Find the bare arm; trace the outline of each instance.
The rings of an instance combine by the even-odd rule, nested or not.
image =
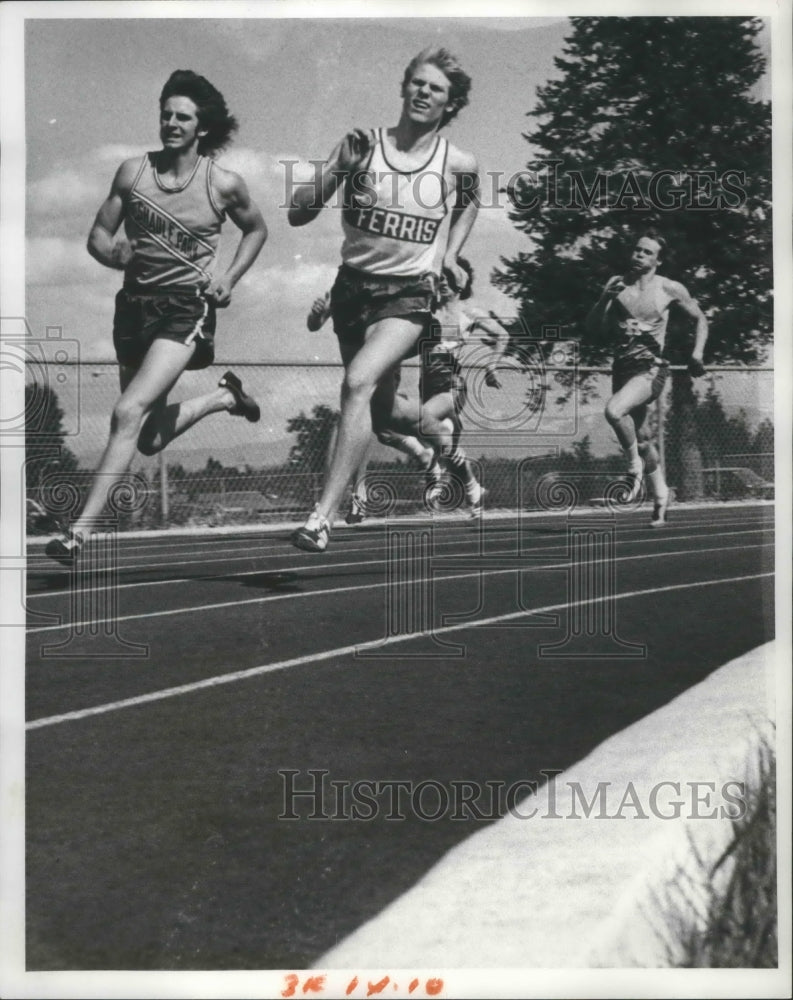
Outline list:
[[[585,328],[588,333],[595,334],[601,331],[604,326],[610,306],[625,286],[623,278],[619,276],[613,276],[606,284],[598,300],[587,315],[585,322]]]
[[[480,338],[482,343],[493,350],[487,361],[485,380],[488,385],[494,388],[500,388],[501,384],[497,375],[497,368],[509,344],[509,333],[492,315],[476,315],[471,330],[479,330],[485,335]]]
[[[682,284],[670,281],[667,285],[668,290],[673,297],[673,301],[689,316],[696,321],[695,344],[691,354],[692,361],[702,363],[703,355],[709,332],[707,320],[699,305]]]
[[[324,296],[319,297],[315,300],[307,317],[306,324],[309,331],[314,332],[318,331],[324,324],[330,316],[331,312],[331,308],[330,304],[331,294],[329,290]]]
[[[301,226],[313,221],[349,173],[359,167],[366,159],[373,142],[372,133],[360,129],[356,129],[346,135],[334,149],[319,171],[315,171],[315,176],[312,182],[300,185],[293,191],[288,211],[288,219],[291,226]]]
[[[134,160],[126,160],[118,169],[112,183],[110,193],[100,207],[88,236],[87,249],[91,256],[106,267],[123,270],[131,258],[134,249],[124,238],[116,239],[116,234],[124,218],[126,199],[133,184],[138,162]]]
[[[213,278],[205,293],[219,307],[224,308],[230,303],[232,290],[239,280],[253,264],[267,238],[267,228],[258,206],[251,198],[244,180],[238,175],[230,171],[215,169],[215,178],[219,204],[242,234],[233,259],[223,276]]]
[[[450,272],[458,289],[463,288],[467,279],[466,274],[457,262],[457,258],[474,224],[479,208],[479,177],[478,166],[475,156],[452,147],[450,151],[450,166],[456,189],[456,201],[452,212],[447,247],[443,261],[443,268]]]

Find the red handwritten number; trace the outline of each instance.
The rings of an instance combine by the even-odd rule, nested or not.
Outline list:
[[[425,986],[426,995],[435,996],[441,993],[445,985],[441,978],[431,978],[426,981]],[[369,997],[381,993],[391,981],[389,975],[375,983],[368,981],[368,990],[366,996]],[[308,979],[303,988],[304,993],[311,989],[318,993],[324,986],[325,976]],[[350,996],[360,984],[357,975],[349,983],[345,992],[345,996]],[[412,994],[419,985],[419,979],[414,977],[408,988],[408,993]],[[295,982],[290,985],[291,992],[283,992],[283,996],[292,996],[294,992]],[[298,977],[288,977],[287,978],[296,980]],[[393,989],[397,989],[396,982]]]
[[[291,997],[295,994],[297,986],[299,982],[299,977],[294,974],[287,974],[285,978],[288,984],[287,989],[281,992],[282,997]]]
[[[318,993],[323,991],[325,982],[325,975],[309,977],[305,982],[302,990],[303,994],[310,992]]]

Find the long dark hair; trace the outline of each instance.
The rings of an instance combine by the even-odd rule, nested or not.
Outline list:
[[[224,97],[207,79],[190,70],[176,70],[171,74],[160,95],[160,110],[171,96],[185,96],[196,104],[199,124],[206,131],[206,135],[199,138],[198,149],[199,154],[212,156],[228,145],[238,128],[238,123],[235,117],[229,113]]]

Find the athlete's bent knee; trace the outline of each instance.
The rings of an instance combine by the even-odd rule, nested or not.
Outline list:
[[[143,406],[135,400],[127,400],[122,397],[114,408],[111,419],[111,431],[118,434],[131,435],[137,435],[145,412]]]
[[[353,371],[348,370],[345,376],[342,388],[343,398],[358,397],[371,398],[376,387],[376,383],[370,378],[363,374],[360,375]]]

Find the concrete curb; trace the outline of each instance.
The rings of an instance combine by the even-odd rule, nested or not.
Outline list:
[[[774,679],[773,642],[727,664],[665,706],[602,743],[591,754],[517,805],[515,813],[480,831],[452,850],[407,893],[317,961],[316,968],[627,968],[660,968],[669,965],[658,903],[683,870],[692,870],[692,843],[701,856],[711,857],[726,844],[732,828],[726,812],[733,808],[724,794],[742,794],[731,782],[750,782],[759,739],[772,735]],[[600,782],[610,782],[603,792],[606,804],[585,818],[580,793],[592,802]],[[681,794],[666,786],[651,807],[652,792],[663,782],[679,782]],[[679,818],[661,818],[674,812],[672,799],[684,801]],[[647,815],[642,819],[631,800]]]

